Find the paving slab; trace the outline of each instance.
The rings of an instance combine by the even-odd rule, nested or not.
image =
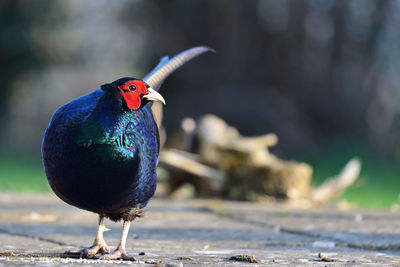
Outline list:
[[[67,265],[104,266],[112,265],[149,266],[321,266],[354,266],[358,265],[375,266],[400,266],[400,216],[399,212],[360,210],[343,211],[324,208],[298,209],[282,204],[277,204],[207,200],[174,201],[162,199],[153,199],[148,206],[146,216],[134,221],[127,242],[127,251],[129,255],[135,257],[136,261],[105,261],[67,257],[63,252],[77,250],[92,243],[96,232],[97,216],[92,213],[71,207],[52,195],[24,195],[8,193],[0,193],[0,265],[25,265],[58,266]],[[105,233],[106,242],[113,248],[118,244],[122,224],[106,221],[106,226],[112,230]],[[230,260],[235,255],[247,255],[249,260],[251,255],[256,258],[257,262]]]
[[[261,213],[259,209],[251,210],[245,207],[241,208],[230,205],[225,207],[223,211],[215,209],[215,212],[220,212],[226,217],[255,225],[278,228],[281,232],[294,233],[301,235],[317,237],[345,244],[350,247],[356,247],[368,249],[387,250],[400,250],[400,216],[399,212],[395,212],[367,210],[357,210],[339,211],[334,209],[320,208],[304,210],[300,211],[289,207],[282,208],[276,206],[265,209]]]

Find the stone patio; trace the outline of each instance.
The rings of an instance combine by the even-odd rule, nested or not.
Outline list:
[[[281,204],[277,204],[207,200],[174,201],[154,198],[148,206],[146,216],[133,222],[127,243],[127,251],[129,255],[135,257],[136,261],[102,261],[91,259],[68,258],[63,252],[77,250],[92,243],[96,232],[97,215],[67,205],[53,195],[23,195],[12,193],[0,193],[0,265],[40,265],[44,266],[63,265],[107,266],[113,264],[139,266],[257,266],[351,266],[355,265],[386,266],[400,265],[400,212],[357,210],[340,211],[330,208],[297,209]],[[117,244],[120,236],[121,224],[107,221],[105,225],[112,230],[104,234],[107,242],[113,249]],[[248,261],[234,260],[230,257],[242,255],[237,258]]]

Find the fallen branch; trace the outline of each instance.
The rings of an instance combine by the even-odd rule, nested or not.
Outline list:
[[[165,149],[160,152],[160,163],[186,172],[193,175],[201,177],[206,179],[211,187],[216,190],[219,190],[225,179],[225,172],[208,166],[203,164],[198,161],[198,155],[187,152],[177,150],[173,149]]]
[[[359,159],[355,158],[349,161],[338,176],[330,178],[321,185],[313,190],[312,195],[312,201],[323,203],[330,199],[337,197],[341,194],[350,186],[354,183],[359,176],[361,168],[361,163]]]

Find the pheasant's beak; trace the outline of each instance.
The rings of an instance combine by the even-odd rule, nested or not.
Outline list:
[[[151,101],[159,101],[163,103],[163,104],[167,104],[166,103],[164,99],[161,94],[160,94],[156,91],[150,87],[148,89],[147,87],[148,93],[142,97],[144,98]]]

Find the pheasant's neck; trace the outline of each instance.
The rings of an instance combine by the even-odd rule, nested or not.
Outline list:
[[[129,111],[124,108],[123,105],[122,99],[118,99],[112,98],[108,92],[105,92],[103,96],[101,96],[98,102],[93,110],[86,118],[83,122],[81,129],[84,136],[96,139],[105,139],[104,141],[112,139],[121,134],[124,130],[129,119],[135,111]]]

